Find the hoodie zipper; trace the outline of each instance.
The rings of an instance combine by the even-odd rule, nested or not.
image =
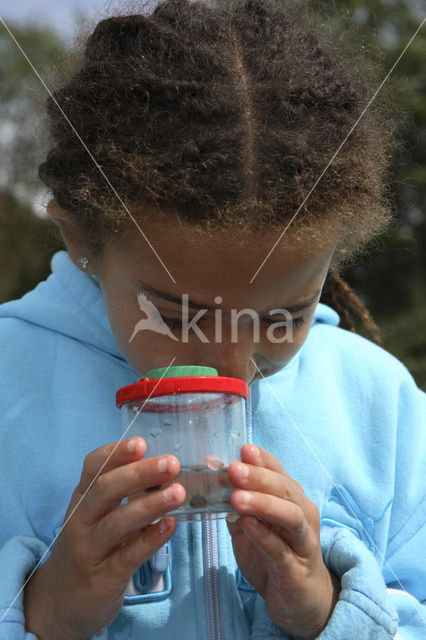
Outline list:
[[[204,514],[202,522],[202,536],[203,558],[204,584],[205,590],[207,621],[207,640],[223,640],[223,619],[220,589],[218,546],[217,520],[212,518],[211,514]]]
[[[218,546],[218,521],[208,514],[202,516],[202,540],[204,581],[207,617],[207,640],[223,640],[224,636],[223,631],[223,616],[220,589]],[[246,433],[248,442],[252,442],[252,418],[251,395],[246,402]]]
[[[246,429],[247,441],[248,443],[252,443],[253,432],[252,419],[252,391],[251,389],[250,395],[247,399],[246,404]]]

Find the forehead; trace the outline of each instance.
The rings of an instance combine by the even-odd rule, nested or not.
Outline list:
[[[250,234],[245,236],[230,232],[207,233],[169,218],[161,220],[145,222],[141,226],[146,238],[135,228],[135,232],[126,238],[125,244],[113,248],[108,246],[104,254],[106,261],[115,264],[122,277],[137,279],[160,291],[175,295],[188,293],[189,299],[209,304],[218,296],[222,297],[224,306],[247,306],[263,308],[269,304],[295,303],[311,294],[322,285],[322,278],[326,271],[333,252],[335,241],[331,235],[318,237],[311,233],[285,234],[274,247],[280,236],[279,232]]]

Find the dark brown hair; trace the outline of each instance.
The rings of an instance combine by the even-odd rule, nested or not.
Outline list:
[[[167,0],[148,12],[145,3],[137,3],[138,11],[102,20],[88,37],[69,81],[55,91],[53,96],[95,158],[95,163],[51,98],[46,102],[52,145],[38,173],[60,206],[71,214],[93,253],[100,253],[104,243],[134,231],[134,224],[99,170],[100,166],[128,209],[137,217],[156,210],[177,212],[183,221],[207,230],[268,231],[270,239],[286,226],[300,207],[290,229],[292,234],[308,229],[318,236],[330,229],[339,236],[332,267],[336,270],[385,228],[392,214],[386,181],[390,150],[395,143],[394,124],[387,100],[379,96],[368,106],[379,81],[380,64],[368,62],[353,33],[339,15],[327,16],[307,2],[292,0],[224,0],[195,2]],[[355,296],[333,270],[329,273],[323,295],[341,315],[342,325],[352,330],[350,311],[356,311]],[[342,147],[343,139],[362,115]]]

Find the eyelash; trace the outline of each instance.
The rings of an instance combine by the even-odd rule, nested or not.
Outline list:
[[[181,320],[176,318],[169,318],[162,316],[162,318],[166,325],[172,330],[178,330],[182,328],[183,324]],[[306,322],[308,315],[305,315],[300,317],[292,319],[293,327],[297,330],[301,328]],[[272,318],[260,318],[262,322],[266,323],[269,326],[278,321]],[[282,327],[276,327],[275,331],[282,333],[286,332],[286,327],[280,326]]]

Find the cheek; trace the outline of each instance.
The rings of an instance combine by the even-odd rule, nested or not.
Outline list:
[[[147,329],[145,325],[146,316],[137,309],[135,313],[125,316],[121,313],[113,315],[111,325],[118,347],[129,364],[142,376],[147,370],[179,363],[189,358],[189,344],[181,344],[180,339],[176,341],[153,330]]]
[[[148,370],[160,367],[171,365],[173,360],[177,356],[172,347],[168,349],[165,345],[165,340],[157,337],[153,334],[147,333],[143,336],[135,337],[133,341],[122,346],[121,350],[127,361],[142,377]]]
[[[135,370],[139,372],[141,368],[145,368],[143,359],[141,355],[146,353],[149,344],[152,349],[152,342],[146,332],[134,332],[137,328],[137,324],[143,316],[138,306],[136,297],[132,297],[120,295],[120,292],[115,292],[111,295],[104,292],[104,300],[114,338],[120,351],[127,361]]]
[[[117,296],[113,296],[112,299],[104,297],[105,303],[112,331],[120,350],[128,343],[131,337],[134,325],[137,323],[138,319],[136,310],[134,313],[132,303],[127,301],[125,302]]]
[[[103,295],[106,309],[114,338],[121,353],[128,363],[142,376],[150,369],[168,365],[174,358],[182,360],[182,353],[184,358],[188,345],[182,344],[156,332],[146,329],[146,325],[139,324],[147,321],[147,314],[141,310],[137,296],[122,291],[116,286],[112,286],[109,281],[107,286],[103,286]]]

